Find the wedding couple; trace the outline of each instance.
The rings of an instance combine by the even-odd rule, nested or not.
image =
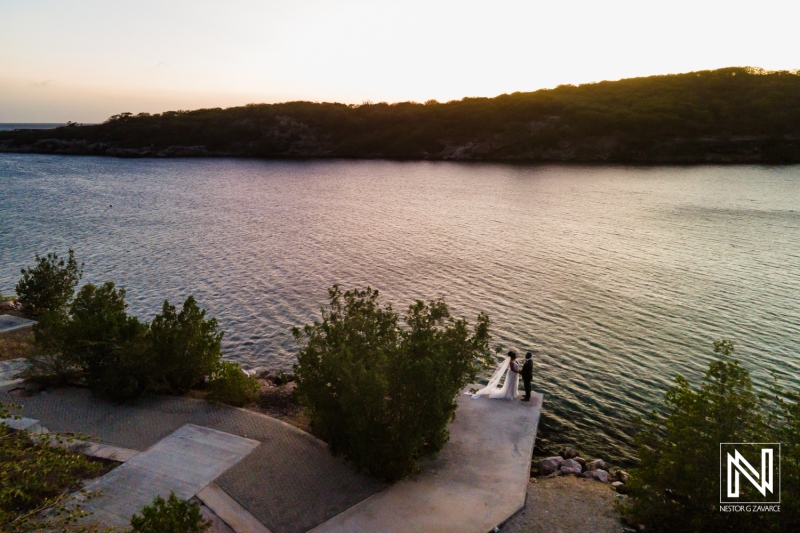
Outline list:
[[[507,356],[489,380],[488,385],[471,396],[475,399],[481,396],[488,394],[490,399],[514,400],[520,396],[518,387],[520,375],[522,377],[525,390],[525,395],[521,401],[530,401],[531,395],[531,384],[533,368],[532,353],[527,352],[524,364],[521,367],[516,360],[517,356],[514,351],[510,351]],[[501,380],[505,375],[505,379],[502,387],[498,387]]]

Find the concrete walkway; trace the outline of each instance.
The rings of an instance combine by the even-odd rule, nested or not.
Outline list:
[[[172,490],[185,499],[195,495],[238,533],[253,531],[284,533],[344,531],[449,531],[486,533],[523,507],[542,399],[539,394],[529,403],[459,397],[455,422],[450,427],[451,439],[438,457],[423,464],[422,474],[391,486],[354,472],[342,459],[332,457],[324,443],[292,426],[257,413],[186,398],[150,397],[120,405],[93,398],[87,390],[76,388],[54,389],[23,398],[9,393],[10,387],[0,387],[0,402],[22,404],[21,414],[56,432],[77,432],[100,441],[92,446],[104,453],[124,454],[126,463],[93,483],[105,487],[105,496],[89,503],[112,526],[150,502],[155,492]]]
[[[524,506],[530,474],[530,464],[543,396],[535,393],[531,402],[491,400],[485,397],[475,400],[467,396],[459,397],[456,419],[450,428],[451,439],[438,456],[424,465],[421,474],[393,485],[315,528],[314,533],[369,531],[379,532],[435,532],[486,533],[501,524]]]
[[[140,512],[145,505],[150,505],[155,497],[160,495],[166,499],[170,492],[183,499],[190,499],[223,473],[237,463],[261,443],[257,441],[203,427],[187,424],[145,451],[87,485],[87,491],[102,490],[102,496],[89,500],[83,508],[94,513],[94,518],[107,527],[128,527],[132,514]]]
[[[254,450],[215,480],[217,486],[273,533],[301,533],[309,530],[385,488],[387,484],[355,472],[340,458],[333,457],[323,442],[294,427],[272,418],[245,410],[210,404],[204,401],[178,397],[154,396],[119,405],[92,397],[88,390],[77,388],[52,389],[27,397],[12,396],[8,387],[0,390],[0,402],[22,404],[21,416],[37,420],[52,432],[74,432],[97,439],[99,443],[129,450],[144,452],[188,423],[259,442]]]

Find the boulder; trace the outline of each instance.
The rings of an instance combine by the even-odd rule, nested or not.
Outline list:
[[[626,491],[625,484],[620,481],[615,481],[611,483],[611,484],[614,490],[623,495]]]
[[[586,462],[583,458],[578,456],[573,459],[580,464],[582,469],[582,470],[586,470]]]
[[[573,469],[575,468],[580,469],[581,472],[582,470],[582,466],[578,462],[573,459],[566,459],[561,463],[560,468],[564,468],[565,467]]]
[[[629,478],[629,474],[625,471],[623,470],[616,470],[614,473],[617,480],[623,483],[627,483]]]
[[[584,471],[581,475],[580,477],[587,478],[593,478],[593,472],[589,471]]]
[[[608,479],[609,475],[607,471],[601,469],[597,469],[590,472],[592,472],[592,477],[595,479],[604,483],[608,481]]]
[[[537,468],[541,476],[546,476],[554,473],[558,471],[560,467],[564,460],[559,456],[555,456],[547,458],[540,460],[537,464]]]
[[[581,469],[579,465],[572,467],[562,465],[559,469],[559,473],[562,475],[581,475]]]
[[[571,459],[577,456],[578,455],[576,450],[572,447],[566,447],[559,451],[559,455],[565,459]]]
[[[596,459],[586,464],[586,469],[590,471],[598,470],[607,470],[607,466],[602,459]]]

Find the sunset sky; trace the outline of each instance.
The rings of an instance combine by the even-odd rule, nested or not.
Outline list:
[[[0,0],[0,122],[99,122],[116,113],[234,106],[248,103],[299,100],[346,102],[451,100],[469,96],[483,96],[610,79],[746,65],[775,69],[800,68],[797,22],[800,8],[795,0],[749,2],[737,1],[542,1],[332,0],[188,1]]]

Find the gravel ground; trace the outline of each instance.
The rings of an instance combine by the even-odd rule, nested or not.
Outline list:
[[[500,528],[503,533],[620,533],[625,530],[618,514],[614,509],[613,502],[619,495],[608,485],[595,480],[568,476],[561,476],[554,478],[540,478],[529,482],[525,508]]]

